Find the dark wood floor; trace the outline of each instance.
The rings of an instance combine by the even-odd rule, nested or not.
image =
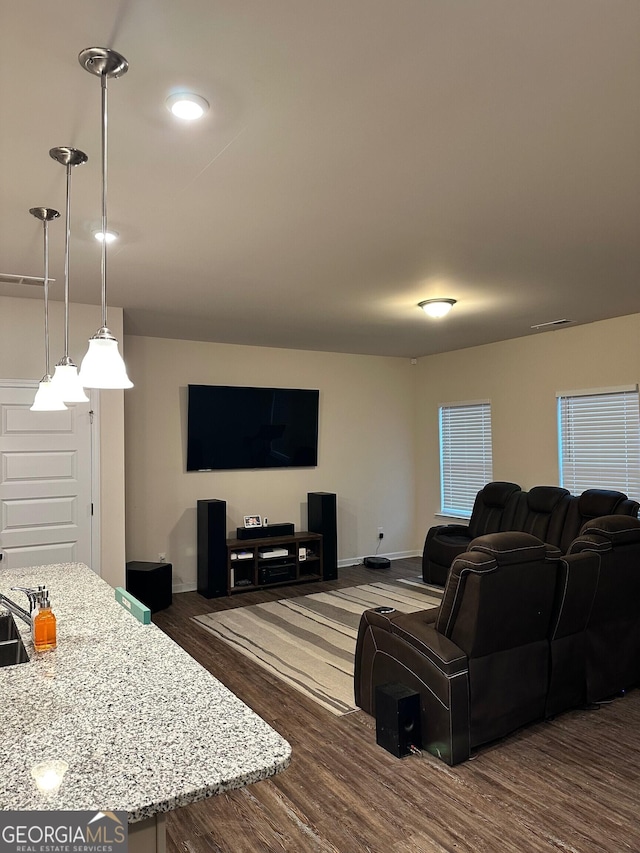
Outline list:
[[[168,853],[287,851],[294,853],[429,853],[439,851],[486,853],[556,851],[564,853],[640,853],[640,693],[639,689],[595,711],[572,711],[550,722],[539,723],[479,752],[471,761],[452,768],[428,755],[397,759],[375,745],[375,722],[361,711],[337,718],[207,633],[189,619],[192,615],[363,583],[389,576],[406,577],[419,573],[418,559],[393,561],[392,570],[381,572],[359,567],[341,569],[339,581],[275,589],[208,601],[195,593],[175,594],[172,607],[155,615],[154,622],[292,743],[292,766],[272,779],[171,812],[167,821]]]

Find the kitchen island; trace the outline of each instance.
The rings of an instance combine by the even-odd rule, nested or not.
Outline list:
[[[282,737],[153,624],[143,625],[114,600],[114,590],[83,564],[62,564],[0,571],[0,591],[22,605],[27,598],[10,587],[46,584],[57,621],[57,650],[36,654],[27,624],[16,618],[30,662],[0,668],[0,723],[3,772],[0,779],[0,810],[79,810],[124,811],[128,814],[130,850],[162,850],[164,846],[164,812],[267,778],[285,769],[290,761],[291,747]],[[38,789],[30,772],[35,764],[56,760],[69,764],[58,792],[45,794]]]

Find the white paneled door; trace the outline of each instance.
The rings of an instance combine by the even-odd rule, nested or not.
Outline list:
[[[2,558],[0,569],[76,561],[92,566],[92,445],[90,404],[69,404],[67,411],[45,412],[30,412],[36,388],[2,383],[0,387],[0,551]]]

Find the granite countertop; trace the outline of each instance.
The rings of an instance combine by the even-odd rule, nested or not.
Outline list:
[[[114,599],[114,590],[83,564],[56,564],[26,569],[0,570],[0,590],[21,605],[27,601],[23,593],[10,591],[11,586],[47,585],[57,623],[57,650],[36,654],[27,624],[16,618],[31,661],[0,669],[0,731],[2,735],[2,772],[0,780],[0,810],[125,810],[131,823],[268,777],[287,768],[292,748],[281,736],[153,624],[142,625]],[[40,794],[30,773],[36,763],[56,759],[67,761],[69,768],[57,794]]]

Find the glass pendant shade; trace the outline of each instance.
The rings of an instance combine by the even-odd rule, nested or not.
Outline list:
[[[52,384],[62,400],[66,403],[88,402],[89,399],[85,392],[79,377],[77,366],[69,359],[69,363],[58,363],[55,367]]]
[[[106,389],[127,389],[134,386],[128,376],[124,361],[118,350],[118,341],[114,338],[106,338],[94,337],[89,340],[89,348],[82,362],[80,370],[80,382],[85,388]]]
[[[67,407],[60,397],[53,385],[51,376],[45,375],[39,383],[38,389],[36,393],[33,405],[30,408],[31,411],[57,411],[66,410]]]

